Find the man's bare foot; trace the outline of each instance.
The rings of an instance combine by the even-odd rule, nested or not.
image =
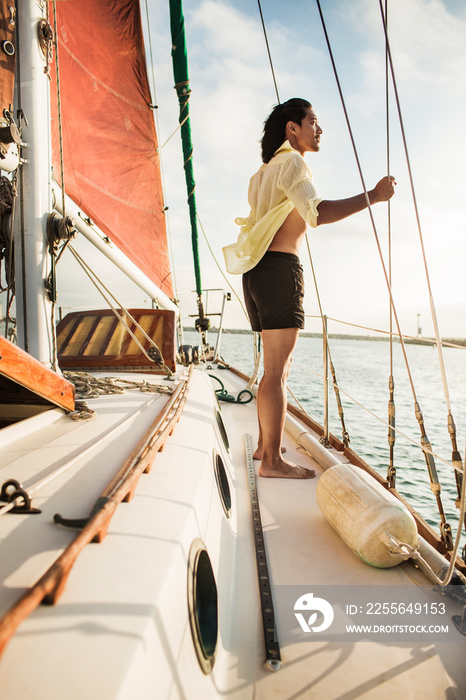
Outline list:
[[[264,464],[264,462],[261,463],[258,474],[263,477],[274,478],[309,479],[315,477],[315,471],[291,463],[279,458],[279,459],[271,463]]]
[[[262,447],[260,446],[258,446],[255,451],[253,455],[253,459],[258,460],[262,460]],[[286,452],[286,447],[281,446],[281,452],[282,454]]]

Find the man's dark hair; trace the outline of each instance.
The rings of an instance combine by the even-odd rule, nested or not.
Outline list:
[[[263,163],[268,163],[271,159],[276,151],[283,143],[286,139],[286,125],[290,120],[300,125],[302,121],[311,105],[308,101],[300,98],[293,98],[276,106],[264,123],[264,127],[263,136],[261,141],[262,157]]]

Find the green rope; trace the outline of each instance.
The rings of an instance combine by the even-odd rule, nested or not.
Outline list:
[[[253,393],[247,389],[241,390],[238,394],[236,398],[227,392],[223,383],[219,378],[214,375],[209,374],[208,376],[213,379],[214,379],[220,384],[221,388],[214,391],[218,399],[218,400],[228,402],[230,403],[247,404],[252,401],[254,397]],[[240,399],[243,395],[247,398],[244,400]]]

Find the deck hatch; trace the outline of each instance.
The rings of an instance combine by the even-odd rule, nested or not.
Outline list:
[[[127,311],[136,322],[135,324],[127,314],[125,320],[138,343],[110,309],[69,313],[61,320],[57,328],[57,339],[59,363],[62,368],[68,369],[113,367],[142,368],[146,371],[162,372],[161,368],[149,360],[139,346],[138,341],[146,352],[153,346],[146,334],[162,353],[165,363],[171,370],[175,372],[175,311],[160,309],[131,309]]]

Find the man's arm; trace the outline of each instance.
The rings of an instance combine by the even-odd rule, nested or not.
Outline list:
[[[333,223],[341,220],[366,208],[367,204],[366,195],[363,193],[350,198],[338,200],[322,200],[318,205],[318,210],[317,225]],[[387,176],[380,180],[374,188],[367,193],[371,205],[380,202],[388,201],[394,195],[396,182],[394,177]]]

